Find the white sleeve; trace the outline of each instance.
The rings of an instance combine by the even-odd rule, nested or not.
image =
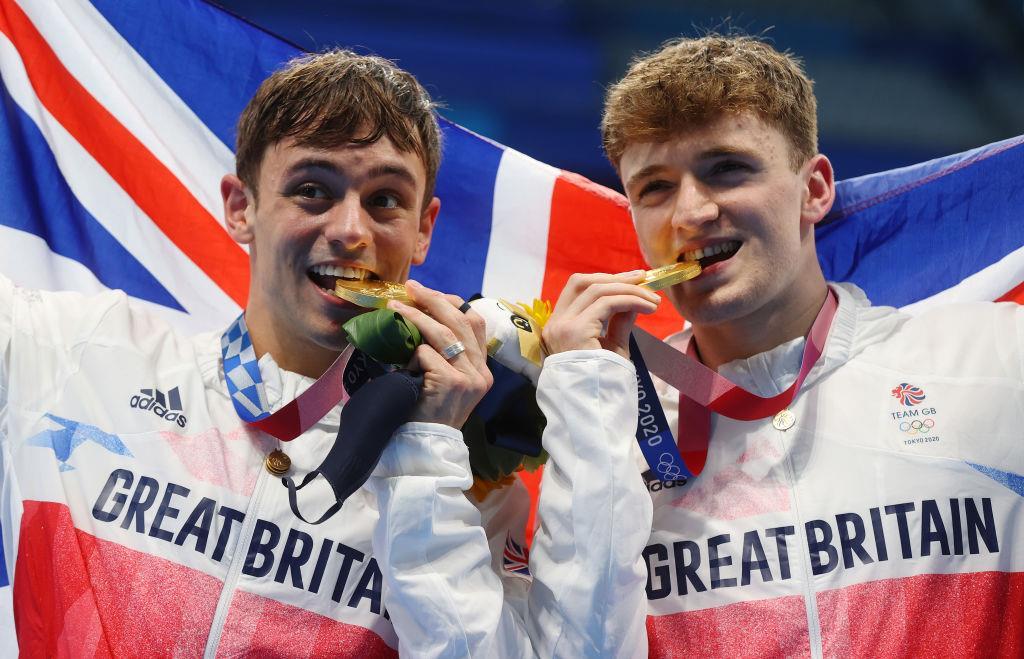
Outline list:
[[[540,522],[531,551],[531,571],[535,579],[531,588],[528,623],[535,650],[542,657],[647,657],[645,582],[647,577],[642,552],[650,536],[653,512],[652,501],[636,465],[634,451],[638,404],[635,370],[631,362],[605,349],[564,352],[547,358],[539,381],[538,402],[548,421],[543,443],[550,456],[543,475],[538,515]]]
[[[542,481],[537,532],[529,561],[533,579],[525,606],[515,593],[506,591],[494,568],[480,513],[463,493],[472,483],[467,449],[458,431],[433,424],[406,424],[395,434],[368,483],[378,500],[380,519],[373,538],[373,550],[383,573],[385,602],[399,638],[399,655],[421,657],[641,657],[647,655],[644,548],[651,532],[652,504],[632,454],[638,401],[633,364],[607,351],[578,351],[548,358],[539,384],[538,402],[548,421],[543,443],[550,456]]]
[[[380,519],[373,535],[373,550],[384,577],[384,601],[399,638],[399,655],[405,657],[526,657],[531,655],[525,629],[514,608],[504,600],[502,583],[492,567],[492,557],[479,511],[464,494],[472,482],[467,448],[459,431],[437,424],[407,423],[395,433],[367,484],[377,497]]]

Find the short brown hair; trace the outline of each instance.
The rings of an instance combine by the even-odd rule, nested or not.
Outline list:
[[[255,191],[261,164],[267,147],[287,138],[293,138],[299,144],[316,148],[329,148],[345,144],[372,144],[386,134],[399,151],[416,153],[423,162],[427,178],[424,204],[432,197],[441,155],[441,136],[435,112],[436,105],[416,79],[390,61],[376,56],[362,56],[348,50],[336,49],[294,58],[264,80],[241,114],[237,127],[236,172],[240,179]]]
[[[817,152],[816,102],[812,84],[795,55],[781,52],[755,37],[711,34],[700,38],[669,41],[657,52],[635,58],[625,77],[608,90],[602,122],[602,137],[607,156],[616,168],[628,143],[660,141],[707,124],[723,113],[752,112],[784,134],[791,147],[791,163],[795,170]]]

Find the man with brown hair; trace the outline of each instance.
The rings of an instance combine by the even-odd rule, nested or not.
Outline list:
[[[411,305],[391,302],[425,337],[408,367],[423,374],[423,387],[409,418],[394,434],[369,482],[320,526],[298,519],[280,476],[309,474],[322,463],[335,441],[347,392],[339,384],[363,380],[367,366],[352,355],[341,326],[363,310],[333,295],[338,279],[406,281],[411,266],[425,260],[440,203],[432,192],[440,158],[440,135],[432,101],[415,79],[386,60],[338,50],[294,60],[265,80],[239,120],[236,172],[221,180],[227,231],[250,252],[249,296],[245,312],[226,331],[185,338],[114,291],[94,297],[19,289],[0,277],[0,498],[5,556],[17,557],[12,574],[19,649],[24,655],[327,656],[524,656],[533,653],[578,657],[605,642],[592,609],[605,610],[594,589],[619,577],[610,544],[583,545],[570,534],[538,534],[539,551],[558,559],[537,567],[534,585],[501,571],[501,551],[509,538],[522,545],[527,501],[522,486],[502,488],[477,507],[463,493],[473,482],[460,427],[490,385],[481,317],[463,311],[463,301],[407,281]],[[298,492],[298,508],[315,517],[335,503],[335,494],[322,478]],[[564,477],[548,488],[567,502],[580,489]],[[556,499],[541,512],[555,525],[570,508]],[[557,468],[560,452],[570,459],[578,444],[550,447]],[[568,589],[582,596],[566,605],[559,597]],[[626,566],[636,577],[638,547]],[[578,449],[602,457],[600,446]]]
[[[1018,430],[1024,422],[1024,313],[1014,304],[973,304],[940,308],[915,317],[872,304],[852,284],[826,283],[815,253],[814,227],[832,207],[835,195],[832,166],[817,150],[816,109],[811,83],[795,58],[751,37],[713,35],[673,42],[633,62],[625,77],[609,89],[602,128],[607,154],[621,176],[643,252],[651,267],[698,260],[701,274],[669,288],[666,295],[691,326],[666,340],[678,353],[653,340],[638,340],[653,371],[665,379],[653,390],[640,383],[641,411],[655,415],[659,406],[674,435],[647,456],[649,493],[634,506],[654,505],[653,527],[643,555],[647,565],[647,627],[650,656],[807,656],[963,654],[1019,655],[1024,649],[1024,450]],[[633,318],[658,304],[636,273],[578,276],[568,284],[544,333],[552,353],[607,347],[625,357]],[[584,382],[568,390],[583,413],[613,413],[606,400],[588,399]],[[644,445],[647,416],[641,418],[637,440]],[[637,398],[629,395],[620,404],[636,410]],[[908,441],[907,427],[925,430]]]

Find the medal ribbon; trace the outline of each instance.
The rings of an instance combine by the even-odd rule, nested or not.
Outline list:
[[[349,394],[344,385],[344,372],[353,351],[351,345],[344,350],[322,376],[296,398],[275,412],[271,413],[251,339],[242,313],[222,335],[221,342],[224,371],[228,390],[237,413],[243,421],[266,433],[286,442],[296,438],[325,416],[331,409],[348,399]]]
[[[644,415],[642,409],[638,420],[637,439],[652,470],[664,481],[699,475],[705,465],[710,437],[710,412],[714,412],[736,420],[750,421],[771,416],[790,405],[807,375],[821,356],[838,304],[834,293],[829,290],[824,303],[806,337],[800,370],[793,384],[778,395],[765,398],[749,392],[702,364],[696,357],[695,344],[690,340],[685,354],[639,328],[635,328],[631,337],[630,352],[638,371],[638,383],[641,407],[647,402],[658,408],[662,427],[666,426],[665,418],[649,375],[646,384],[639,373],[646,370],[643,358],[637,359],[641,351],[652,360],[653,366],[650,371],[679,391],[679,421],[677,431],[678,445],[657,443],[658,451],[652,451],[644,436]]]
[[[668,481],[691,478],[694,474],[689,467],[690,463],[683,459],[680,454],[681,448],[675,442],[649,372],[635,338],[631,334],[629,342],[630,359],[635,363],[638,392],[638,420],[636,432],[636,438],[647,463],[661,481]]]

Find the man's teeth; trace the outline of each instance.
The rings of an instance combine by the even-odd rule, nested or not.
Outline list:
[[[318,265],[311,268],[311,272],[317,275],[324,276],[330,276],[350,280],[364,280],[370,277],[372,273],[366,269],[343,266]]]
[[[740,245],[739,241],[729,241],[720,243],[703,248],[682,253],[683,260],[691,261],[695,261],[723,253],[731,253],[737,251]]]

